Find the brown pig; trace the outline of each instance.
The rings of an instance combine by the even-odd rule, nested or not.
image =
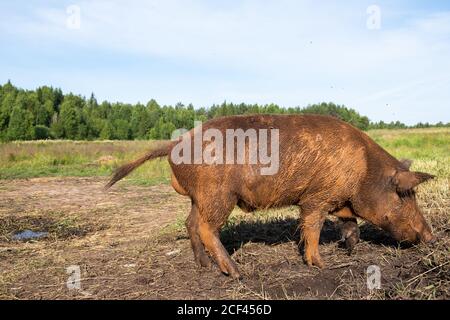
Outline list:
[[[396,240],[414,242],[430,242],[434,237],[416,202],[414,187],[432,178],[431,174],[409,171],[409,163],[397,160],[361,131],[347,123],[332,117],[316,115],[246,115],[219,118],[211,120],[181,136],[180,140],[164,143],[141,158],[118,169],[106,187],[111,186],[147,160],[167,155],[172,171],[172,185],[177,192],[190,198],[193,206],[186,222],[196,262],[202,266],[210,266],[210,261],[207,252],[213,257],[222,272],[236,278],[240,277],[238,269],[219,239],[219,232],[233,209],[237,205],[247,211],[293,205],[300,207],[301,238],[304,244],[304,258],[307,264],[324,267],[319,251],[319,237],[324,220],[329,213],[346,218],[361,218],[389,231]],[[267,139],[262,139],[267,132]]]

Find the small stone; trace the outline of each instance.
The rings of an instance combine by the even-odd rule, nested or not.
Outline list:
[[[181,250],[177,249],[166,253],[167,256],[172,256],[177,254],[181,252],[179,251]]]

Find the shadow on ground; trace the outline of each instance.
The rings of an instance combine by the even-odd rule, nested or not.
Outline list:
[[[221,233],[221,240],[227,250],[230,254],[234,252],[247,243],[261,243],[267,245],[275,245],[293,241],[299,243],[301,237],[298,220],[293,218],[281,218],[268,221],[243,221],[237,224],[226,226]],[[360,225],[360,239],[375,245],[396,247],[400,244],[386,232],[368,223],[364,223]],[[341,238],[338,223],[328,220],[326,220],[321,231],[320,242],[321,245],[340,241]]]

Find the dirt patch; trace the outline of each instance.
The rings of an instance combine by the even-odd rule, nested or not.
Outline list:
[[[189,199],[178,195],[167,185],[144,187],[122,183],[105,193],[102,188],[106,178],[46,178],[40,179],[0,181],[0,298],[39,299],[118,299],[261,299],[266,298],[289,299],[349,299],[401,299],[418,298],[449,299],[450,283],[449,256],[450,240],[448,215],[431,211],[426,214],[440,240],[432,247],[421,246],[402,248],[385,233],[367,224],[361,225],[361,240],[350,257],[338,243],[339,235],[334,221],[327,221],[322,229],[320,250],[326,266],[323,270],[307,267],[301,259],[301,249],[297,244],[299,237],[297,208],[292,208],[249,214],[235,210],[221,234],[224,245],[237,263],[243,276],[243,281],[235,281],[221,274],[215,265],[210,270],[196,268],[184,224],[190,205]],[[22,230],[47,231],[50,236],[38,241],[11,241],[11,234]],[[367,279],[366,270],[372,264],[381,268],[381,290],[369,291],[366,284]],[[66,285],[69,267],[79,267],[81,276],[81,290],[70,290]]]

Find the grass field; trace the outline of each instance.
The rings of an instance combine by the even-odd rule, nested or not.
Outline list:
[[[14,142],[0,144],[0,179],[10,179],[57,176],[76,176],[80,177],[97,176],[109,176],[118,165],[136,158],[152,147],[154,141],[58,141],[50,140],[48,141]],[[433,128],[431,129],[384,130],[373,130],[368,133],[374,140],[395,156],[399,158],[407,158],[415,160],[414,168],[428,170],[442,177],[450,177],[450,168],[448,164],[450,159],[450,128]],[[133,174],[129,180],[134,183],[151,185],[157,183],[168,182],[170,171],[166,160],[157,160],[147,163]]]
[[[107,177],[119,165],[137,157],[152,147],[152,141],[114,141],[94,142],[60,141],[17,142],[0,144],[0,298],[75,298],[79,299],[102,298],[190,298],[249,298],[253,299],[270,298],[290,299],[319,298],[345,299],[352,298],[375,299],[446,299],[450,298],[450,129],[374,130],[368,134],[396,157],[413,159],[412,169],[436,174],[437,178],[419,187],[418,201],[439,240],[433,247],[422,245],[402,249],[383,232],[361,221],[361,240],[351,257],[337,243],[338,233],[334,219],[326,222],[321,237],[321,253],[327,267],[322,270],[306,267],[301,259],[297,245],[299,236],[297,228],[298,211],[294,207],[246,214],[236,208],[221,234],[224,244],[238,264],[245,279],[238,282],[225,277],[216,270],[196,270],[184,224],[190,205],[189,200],[176,194],[168,184],[170,172],[166,159],[148,162],[106,194],[102,189]],[[373,264],[380,265],[382,272],[382,290],[368,291],[366,285],[366,267]],[[82,291],[69,291],[65,284],[67,278],[66,267],[79,265],[82,273]],[[44,231],[50,234],[45,238],[26,242],[14,240],[11,235],[22,230]]]
[[[150,141],[60,141],[50,140],[46,141],[14,142],[0,145],[0,179],[11,179],[43,177],[70,176],[74,177],[107,176],[111,174],[114,169],[125,162],[133,160],[151,148],[154,142]],[[156,160],[148,163],[134,173],[131,180],[135,183],[149,185],[167,182],[170,175],[168,163],[164,160]]]

